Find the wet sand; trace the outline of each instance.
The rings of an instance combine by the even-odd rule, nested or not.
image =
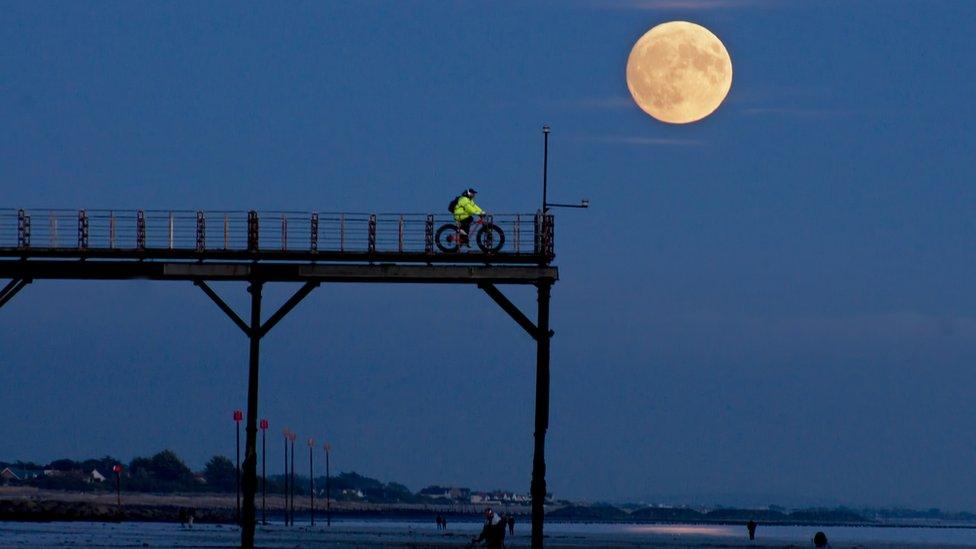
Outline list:
[[[145,523],[97,523],[75,522],[34,523],[0,522],[0,548],[56,547],[236,547],[239,543],[239,529],[233,526],[219,525],[196,525],[191,529],[175,524]],[[334,522],[330,528],[323,525],[286,527],[282,525],[259,526],[256,541],[258,546],[271,549],[320,546],[357,548],[401,547],[424,548],[466,547],[481,527],[476,523],[451,524],[446,532],[436,530],[433,524],[402,523],[377,521]],[[813,547],[808,539],[747,541],[744,531],[740,537],[726,537],[707,530],[664,530],[606,531],[567,531],[559,525],[551,525],[546,536],[546,548],[614,547],[626,548],[649,547]],[[944,541],[922,542],[865,541],[830,543],[833,548],[865,548],[872,547],[896,549],[912,547],[973,547],[966,543],[948,544]],[[516,534],[506,538],[506,548],[530,547],[529,531],[526,524],[517,528]]]

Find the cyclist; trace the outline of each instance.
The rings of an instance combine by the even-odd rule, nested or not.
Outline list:
[[[485,212],[473,200],[478,191],[472,188],[467,188],[456,200],[453,210],[454,219],[459,224],[460,230],[460,244],[467,247],[470,247],[468,235],[473,219],[473,215],[481,215]]]

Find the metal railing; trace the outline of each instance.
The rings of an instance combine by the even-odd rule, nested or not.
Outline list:
[[[382,214],[281,211],[99,210],[31,209],[0,209],[0,249],[32,250],[121,251],[159,251],[163,250],[205,252],[223,251],[246,252],[302,252],[441,254],[434,241],[435,233],[442,225],[455,223],[451,215],[413,214]],[[531,214],[493,214],[488,218],[505,232],[505,242],[498,254],[554,257],[553,215]]]

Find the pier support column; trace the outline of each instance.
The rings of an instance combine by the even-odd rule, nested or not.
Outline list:
[[[538,310],[536,336],[537,349],[536,364],[535,428],[534,437],[534,453],[531,485],[532,519],[531,545],[533,549],[543,549],[544,506],[547,494],[545,452],[545,440],[549,422],[550,378],[550,342],[552,335],[549,326],[549,318],[551,282],[541,282],[537,284],[538,292]]]
[[[241,548],[246,549],[253,549],[256,524],[256,513],[255,500],[258,484],[256,447],[257,431],[260,340],[321,282],[317,281],[307,282],[272,315],[262,325],[261,320],[261,300],[264,281],[255,279],[250,281],[248,291],[251,295],[251,308],[250,323],[245,323],[202,279],[193,281],[249,338],[249,356],[245,456],[242,473],[243,506],[240,520],[241,530]]]
[[[538,307],[537,320],[535,324],[491,283],[480,283],[479,287],[490,297],[535,340],[537,345],[534,450],[531,484],[532,532],[532,549],[543,549],[544,506],[547,492],[546,482],[545,439],[549,422],[550,380],[550,342],[554,332],[549,328],[550,297],[553,278],[536,282],[538,293]]]
[[[242,528],[241,547],[249,549],[254,547],[255,526],[256,522],[255,499],[257,487],[256,465],[257,461],[256,451],[260,340],[263,335],[261,327],[261,301],[263,282],[252,281],[248,289],[251,296],[251,312],[249,338],[249,364],[246,418],[246,432],[245,455],[242,473],[243,501],[241,523]]]

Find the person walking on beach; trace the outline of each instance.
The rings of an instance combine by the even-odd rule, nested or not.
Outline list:
[[[506,521],[494,513],[490,507],[485,510],[486,521],[482,531],[477,538],[472,539],[471,544],[474,545],[483,541],[487,549],[503,549],[504,543]]]
[[[514,531],[515,519],[514,514],[509,514],[507,520],[509,535],[514,535]]]
[[[750,519],[750,520],[747,524],[747,528],[750,540],[755,540],[755,536],[757,524],[754,520]]]

